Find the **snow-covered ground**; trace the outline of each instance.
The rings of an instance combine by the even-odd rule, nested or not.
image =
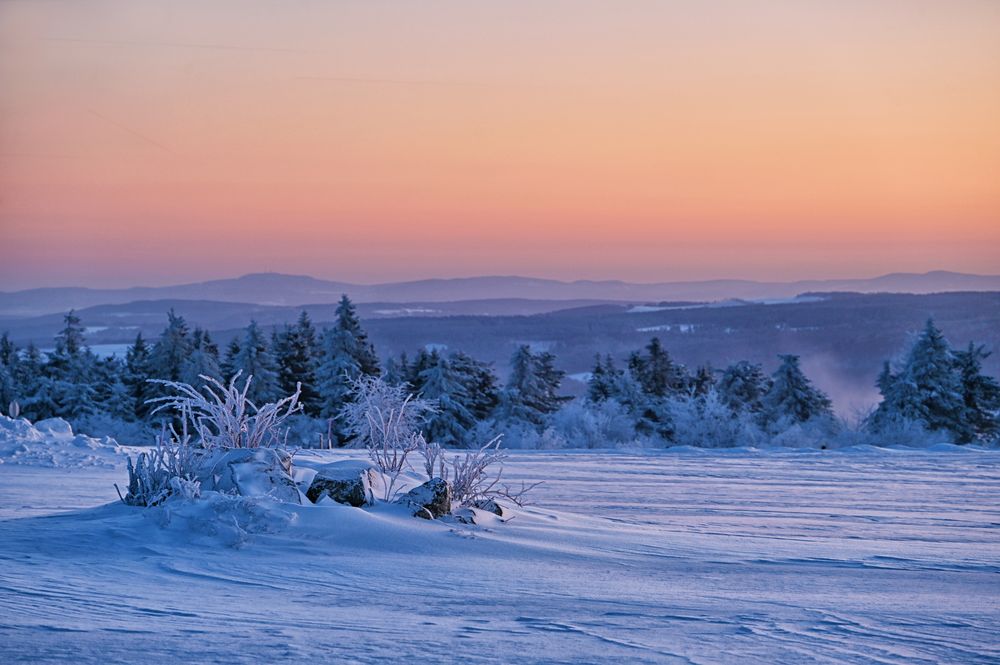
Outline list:
[[[911,663],[1000,661],[1000,453],[949,449],[925,451],[800,451],[514,452],[507,468],[511,480],[547,480],[534,494],[534,505],[503,525],[470,526],[415,520],[388,508],[365,510],[330,504],[306,507],[180,503],[172,509],[138,509],[118,503],[111,483],[124,481],[122,468],[0,465],[0,662],[147,663],[376,662],[818,662]],[[352,454],[334,450],[320,455],[339,460]]]

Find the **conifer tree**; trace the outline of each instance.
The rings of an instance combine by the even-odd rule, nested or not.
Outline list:
[[[534,354],[527,345],[521,345],[511,358],[511,372],[506,386],[501,394],[500,412],[503,419],[527,423],[540,428],[546,423],[547,417],[558,409],[561,402],[566,399],[557,395],[564,372],[554,368],[554,357],[551,353],[545,352]]]
[[[302,311],[294,325],[285,327],[283,331],[274,333],[272,345],[274,356],[278,366],[278,379],[280,388],[283,394],[291,394],[295,392],[297,384],[301,384],[300,402],[306,414],[312,416],[318,416],[320,411],[320,401],[317,386],[317,361],[319,351],[315,328],[306,312]]]
[[[246,329],[237,354],[233,360],[233,368],[236,373],[241,373],[239,381],[244,381],[252,377],[247,397],[250,401],[259,406],[266,403],[277,401],[281,396],[278,381],[278,367],[270,352],[265,336],[253,319]]]
[[[188,326],[183,317],[176,314],[172,308],[168,313],[168,324],[161,334],[150,353],[149,364],[149,372],[153,378],[170,381],[182,381],[185,361],[191,354],[193,347]]]
[[[668,352],[663,348],[659,338],[654,337],[647,346],[645,354],[634,352],[629,359],[629,370],[642,387],[646,394],[656,397],[664,397],[670,394],[679,393],[686,391],[688,383],[686,371],[684,367],[673,362]]]
[[[989,441],[1000,435],[1000,384],[995,378],[982,373],[982,362],[991,354],[983,347],[970,343],[967,349],[955,353],[955,368],[959,378],[964,410],[960,421],[959,442]]]
[[[765,423],[772,425],[780,422],[801,423],[816,419],[833,419],[832,404],[826,395],[814,387],[800,369],[798,355],[787,354],[779,356],[782,363],[772,376],[772,382],[768,391],[761,399]]]
[[[717,390],[721,400],[735,412],[745,410],[751,413],[760,413],[763,408],[761,401],[764,395],[770,389],[770,381],[764,372],[761,366],[744,360],[734,363],[725,369],[718,383]]]
[[[470,396],[462,382],[460,377],[447,360],[439,358],[437,362],[421,372],[421,398],[434,401],[436,405],[435,411],[430,414],[423,426],[427,439],[447,447],[461,447],[467,444],[468,433],[475,424],[475,418],[467,406],[470,401]]]
[[[955,371],[955,356],[940,330],[934,325],[933,320],[928,320],[925,327],[912,346],[899,372],[895,374],[887,363],[877,381],[883,399],[872,416],[870,423],[876,431],[895,420],[902,419],[921,423],[930,431],[946,430],[962,437],[964,416],[966,412],[959,373]]]
[[[145,420],[148,416],[154,405],[147,404],[147,400],[154,396],[154,387],[148,382],[152,377],[150,370],[150,359],[151,351],[140,333],[137,334],[134,344],[126,351],[125,366],[122,381],[127,391],[132,408],[132,415],[129,419]]]

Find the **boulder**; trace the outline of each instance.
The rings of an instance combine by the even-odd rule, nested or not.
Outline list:
[[[204,452],[198,466],[197,478],[203,491],[210,490],[250,497],[267,496],[282,502],[301,503],[301,493],[291,475],[291,456],[284,450],[272,448],[233,448],[229,449],[211,449]]]
[[[397,504],[405,505],[413,510],[413,516],[425,519],[434,519],[451,513],[451,485],[441,478],[432,478],[432,479],[413,489],[396,501]]]
[[[306,492],[308,499],[315,503],[326,495],[336,502],[357,507],[374,504],[375,493],[382,485],[381,476],[375,467],[366,462],[349,460],[328,464],[317,468],[316,472]]]
[[[502,517],[504,514],[504,508],[492,498],[481,497],[472,501],[469,505],[474,508],[484,511],[489,512]]]

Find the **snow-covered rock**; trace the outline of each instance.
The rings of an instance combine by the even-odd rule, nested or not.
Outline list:
[[[318,468],[306,492],[307,497],[314,503],[326,496],[337,502],[357,507],[374,504],[375,498],[375,491],[381,487],[381,476],[375,467],[366,462],[358,460],[346,460],[328,464]]]
[[[505,512],[504,508],[492,498],[483,497],[483,498],[476,499],[471,502],[471,507],[494,514],[498,516],[503,516]]]
[[[414,488],[398,499],[396,503],[407,506],[413,509],[413,516],[425,519],[435,519],[451,513],[451,485],[441,478],[432,478],[432,479]]]
[[[247,497],[270,497],[278,501],[297,504],[302,502],[302,495],[291,474],[291,456],[284,450],[272,448],[234,448],[230,449],[215,449],[206,451],[198,466],[197,478],[203,491],[215,491]]]
[[[122,450],[113,439],[106,437],[98,439],[79,434],[74,434],[69,423],[59,418],[47,419],[33,424],[26,419],[0,416],[0,463],[48,467],[70,467],[93,466],[116,467],[124,462]]]

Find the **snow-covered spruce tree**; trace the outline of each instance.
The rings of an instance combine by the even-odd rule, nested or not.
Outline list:
[[[151,409],[147,401],[155,396],[154,387],[148,382],[152,378],[150,363],[151,350],[139,332],[134,343],[126,352],[125,365],[122,381],[128,392],[133,415],[129,420],[145,420]]]
[[[511,371],[507,384],[502,392],[498,412],[500,420],[512,423],[523,423],[538,428],[543,428],[549,415],[557,411],[564,398],[557,394],[564,372],[554,368],[554,357],[551,353],[545,352],[534,354],[527,345],[521,345],[511,358]]]
[[[224,382],[230,382],[237,373],[235,366],[236,359],[240,352],[240,340],[239,336],[234,336],[227,345],[225,353],[221,358],[220,363],[220,371]]]
[[[331,435],[336,437],[338,445],[345,445],[350,437],[349,432],[336,419],[344,407],[354,396],[353,384],[360,376],[378,376],[380,372],[374,349],[360,323],[353,305],[345,294],[337,307],[337,319],[333,327],[324,330],[321,359],[317,372],[320,415],[329,419]]]
[[[9,340],[8,334],[5,332],[0,338],[0,408],[4,413],[8,412],[10,404],[18,400],[21,396],[18,381],[19,352],[15,344]]]
[[[991,354],[983,346],[970,343],[967,349],[955,353],[955,368],[959,378],[964,408],[959,435],[960,442],[989,441],[996,439],[1000,433],[1000,384],[995,378],[982,373],[982,361]]]
[[[622,375],[622,371],[617,369],[610,354],[606,355],[603,360],[599,353],[595,357],[595,363],[588,381],[588,389],[587,396],[592,403],[599,403],[616,398]]]
[[[409,365],[406,353],[402,352],[398,359],[390,356],[385,362],[382,377],[386,383],[390,385],[399,386],[407,384],[409,379],[410,371]]]
[[[451,369],[463,387],[468,399],[464,404],[474,419],[481,421],[490,417],[499,404],[499,390],[497,384],[497,378],[492,369],[492,365],[475,359],[460,351],[449,354],[448,360]]]
[[[423,427],[425,438],[447,447],[465,447],[468,443],[469,433],[475,425],[476,420],[468,406],[471,401],[470,395],[459,374],[446,359],[439,358],[438,362],[422,372],[420,378],[422,398],[433,401],[436,406],[435,411],[429,415]]]
[[[53,381],[46,373],[44,363],[41,352],[33,343],[29,343],[17,367],[17,382],[21,396],[19,400],[22,416],[32,421],[58,416],[58,406],[54,400]]]
[[[302,395],[301,400],[305,415],[318,416],[320,412],[320,403],[317,385],[316,371],[320,354],[316,331],[307,313],[302,311],[294,325],[285,326],[284,330],[275,333],[272,344],[274,356],[278,366],[278,380],[280,388],[283,392],[290,392],[296,385],[301,384]]]
[[[659,338],[654,337],[647,346],[645,353],[635,352],[629,358],[629,370],[633,376],[639,383],[646,394],[656,397],[663,397],[673,394],[686,392],[689,385],[689,378],[684,366],[673,362],[668,352],[663,348]]]
[[[149,372],[153,377],[167,381],[181,381],[185,361],[192,354],[193,347],[189,328],[184,318],[170,309],[168,313],[168,323],[155,344],[150,354],[148,366]]]
[[[182,363],[181,374],[181,382],[193,385],[201,385],[205,381],[200,377],[207,376],[218,380],[222,379],[218,346],[212,340],[208,331],[196,327],[192,335],[192,350],[190,356]]]
[[[923,423],[929,431],[945,430],[959,436],[963,428],[965,409],[960,378],[955,369],[955,356],[940,330],[934,325],[933,320],[928,320],[923,330],[912,345],[899,371],[894,373],[889,363],[885,364],[877,382],[883,398],[869,420],[870,427],[877,432],[887,423],[897,422],[901,419]]]
[[[45,374],[49,380],[49,396],[55,407],[55,415],[69,419],[73,419],[93,413],[97,406],[95,402],[95,370],[97,363],[97,358],[86,345],[83,326],[80,320],[72,310],[64,318],[64,328],[56,335],[55,348],[44,367]]]
[[[780,355],[781,364],[772,376],[772,384],[761,400],[763,421],[772,431],[785,425],[799,424],[814,421],[834,422],[832,403],[826,395],[814,387],[802,371],[799,364],[799,356],[790,354]]]
[[[269,350],[265,336],[255,321],[251,321],[245,330],[240,346],[239,352],[233,360],[233,370],[245,377],[253,377],[246,399],[256,404],[262,404],[277,401],[280,395],[280,388],[278,382],[278,370],[277,365]]]
[[[737,412],[744,410],[759,414],[763,408],[761,401],[770,388],[771,383],[760,365],[743,360],[732,364],[724,370],[717,386],[720,398],[733,410]]]

